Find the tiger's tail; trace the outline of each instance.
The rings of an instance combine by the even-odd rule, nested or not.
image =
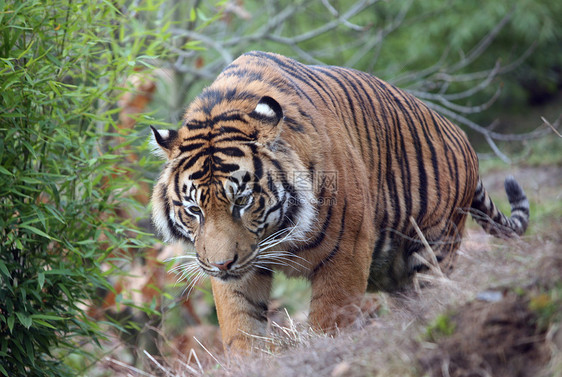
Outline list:
[[[471,206],[471,215],[480,226],[488,233],[494,236],[502,238],[513,238],[523,234],[528,226],[529,216],[529,203],[525,194],[522,188],[512,175],[505,178],[504,184],[508,199],[511,206],[511,216],[509,217],[501,212],[492,201],[488,193],[484,187],[481,179],[479,179],[475,192]]]

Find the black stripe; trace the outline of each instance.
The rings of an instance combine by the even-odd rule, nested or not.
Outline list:
[[[361,91],[361,94],[357,89],[357,95],[360,100],[363,118],[363,128],[366,134],[367,143],[369,147],[369,153],[367,157],[369,160],[369,170],[372,170],[374,163],[374,159],[373,146],[371,132],[376,130],[371,130],[372,123],[371,119],[378,116],[375,113],[375,105],[373,102],[372,97],[368,92],[367,88],[365,87],[366,81],[371,80],[371,77],[362,75],[357,71],[351,70],[351,74],[347,79],[351,81],[353,79],[357,86]],[[364,105],[367,103],[369,104],[369,109]]]
[[[181,199],[182,196],[181,196],[179,180],[179,172],[176,172],[174,176],[174,191],[176,195],[176,197]]]
[[[240,315],[244,316],[248,316],[256,320],[261,322],[265,322],[267,321],[267,317],[266,312],[257,312],[246,310],[238,310],[231,313],[229,314],[232,316],[240,316]]]
[[[210,115],[211,112],[214,107],[223,101],[224,96],[222,91],[210,88],[206,88],[198,97],[202,103],[200,107],[201,111],[205,113],[206,115]],[[201,125],[196,126],[201,128]],[[205,123],[204,126],[208,126]]]
[[[238,128],[229,126],[224,126],[220,128],[220,134],[222,135],[227,133],[231,133],[240,134],[246,137],[250,138],[250,140],[255,138],[250,135],[246,135],[243,131]]]
[[[209,120],[209,126],[212,126],[217,123],[222,122],[238,122],[244,124],[248,124],[248,123],[243,117],[240,113],[236,112],[228,111],[228,112],[221,114],[218,115],[214,117]]]
[[[414,146],[416,154],[417,166],[419,180],[418,195],[417,199],[420,205],[420,209],[416,219],[419,224],[426,217],[428,200],[428,182],[423,152],[423,144],[421,143],[420,136],[417,131],[415,123],[404,106],[401,100],[390,92],[396,104],[406,119],[406,124],[414,140]]]
[[[518,219],[522,224],[522,225],[527,223],[528,220],[527,217],[517,213],[516,213],[511,216],[512,219]]]
[[[425,141],[425,145],[430,149],[430,160],[433,168],[434,176],[434,188],[433,192],[437,195],[437,202],[435,205],[433,213],[435,213],[441,206],[441,197],[439,167],[436,150],[434,144],[431,131],[429,130],[429,126],[425,117],[422,113],[423,109],[430,113],[432,112],[428,109],[415,98],[405,93],[404,96],[404,101],[409,107],[412,113],[416,118],[418,123],[421,127]],[[438,132],[439,131],[436,127],[434,130]],[[426,182],[429,186],[429,181]]]
[[[373,112],[377,127],[374,128],[376,146],[375,150],[377,154],[377,180],[376,178],[377,186],[377,198],[374,198],[375,206],[375,217],[379,212],[379,206],[383,205],[381,198],[383,181],[382,176],[383,162],[384,164],[382,141],[382,135],[385,135],[388,128],[388,124],[385,107],[380,105],[382,114],[381,118],[375,110],[376,106],[373,107]],[[379,105],[382,103],[376,86],[376,82],[372,76],[368,75],[370,80],[365,80],[370,89],[373,96],[376,97],[376,101]],[[372,178],[370,182],[374,182]],[[364,72],[363,75],[367,75]]]
[[[260,275],[264,277],[267,277],[272,278],[273,276],[273,271],[269,269],[259,268],[259,266],[256,270],[256,272]],[[257,235],[257,233],[251,232],[253,233]]]
[[[341,243],[345,229],[346,210],[347,206],[347,202],[344,198],[344,205],[342,210],[342,214],[339,234],[337,239],[336,244],[328,255],[318,264],[314,268],[310,276],[311,278],[318,273],[319,270],[333,259],[338,252],[340,248]]]
[[[317,232],[317,236],[311,241],[306,244],[298,246],[288,250],[293,253],[298,253],[298,252],[318,247],[324,240],[327,234],[328,229],[330,225],[333,211],[333,206],[331,203],[328,208],[327,213],[322,226],[320,230]],[[326,202],[330,203],[333,201],[328,201]],[[320,197],[324,197],[321,194]]]
[[[242,298],[256,310],[252,312],[243,310],[240,311],[260,321],[267,321],[267,317],[266,314],[268,310],[268,306],[266,302],[256,301],[252,299],[245,293],[239,290],[234,290],[233,293],[235,295]]]
[[[240,170],[240,166],[237,164],[230,164],[222,163],[224,164],[219,164],[214,167],[217,172],[228,173],[232,173],[232,172]]]
[[[265,206],[265,198],[264,196],[260,196],[257,202],[257,204],[252,211],[252,215],[256,215],[262,212]],[[262,217],[260,216],[259,216],[260,218]]]
[[[208,152],[208,148],[205,149],[200,151],[194,155],[192,156],[188,156],[183,158],[177,163],[175,169],[183,171],[188,170],[193,167],[199,159],[200,159],[207,156]]]
[[[301,133],[305,132],[304,127],[300,124],[294,119],[287,116],[285,116],[284,119],[284,124],[287,124],[291,130]]]
[[[250,70],[245,67],[241,67],[236,64],[231,64],[222,71],[221,76],[230,77],[235,77],[241,79],[248,79],[247,82],[258,81],[266,81],[263,76],[262,73],[254,70]]]
[[[306,66],[295,61],[284,57],[281,59],[272,54],[264,53],[251,52],[243,55],[259,57],[273,62],[282,69],[289,74],[291,79],[296,79],[316,92],[319,97],[327,104],[326,100],[319,90],[320,88],[330,97],[330,92],[323,87],[319,79],[309,72],[312,67]],[[315,104],[311,97],[298,85],[292,86],[300,95],[304,97],[315,107]]]
[[[384,245],[386,241],[387,232],[382,230],[379,234],[379,238],[378,238],[374,248],[372,256],[373,260],[374,261],[378,259],[380,257],[383,250]],[[379,229],[383,230],[387,228],[388,216],[387,212],[385,210],[382,220],[380,225],[379,223]]]
[[[198,180],[202,178],[208,174],[210,170],[209,168],[209,164],[208,163],[204,163],[201,168],[197,171],[190,175],[189,174],[189,179],[192,180]]]
[[[260,157],[255,153],[253,153],[252,159],[253,161],[254,177],[256,181],[259,181],[263,176],[263,163]]]
[[[512,213],[515,212],[519,211],[524,213],[528,215],[529,213],[529,208],[525,206],[518,206],[516,207],[512,207],[511,210]]]
[[[355,140],[359,147],[361,155],[364,156],[363,145],[362,140],[359,134],[354,138],[351,133],[350,126],[354,127],[357,134],[358,130],[357,127],[358,123],[356,115],[353,97],[352,97],[344,83],[327,67],[320,67],[316,66],[315,69],[321,72],[326,76],[333,80],[340,88],[345,96],[348,105],[347,110],[348,115],[352,115],[353,123],[351,124],[343,124],[351,140]]]
[[[184,240],[191,243],[191,240],[187,239],[182,233],[177,230],[176,225],[170,218],[169,214],[171,209],[169,203],[165,188],[165,187],[162,183],[160,191],[161,192],[160,199],[164,204],[164,216],[166,219],[166,223],[169,231],[175,240]]]
[[[220,148],[215,148],[215,152],[221,153],[230,157],[244,157],[245,153],[239,148],[235,147],[224,147],[222,148],[218,147]]]
[[[206,144],[202,143],[192,143],[194,144],[182,145],[179,147],[181,153],[193,151],[194,150],[202,147]]]

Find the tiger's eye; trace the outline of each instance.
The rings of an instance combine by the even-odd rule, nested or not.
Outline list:
[[[201,208],[197,206],[190,206],[189,209],[191,212],[196,213],[201,213]]]
[[[241,196],[235,199],[234,204],[237,206],[243,206],[247,204],[248,204],[249,200],[249,195],[245,196]]]

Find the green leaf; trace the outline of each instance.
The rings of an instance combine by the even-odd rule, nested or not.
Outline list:
[[[7,267],[4,262],[0,260],[0,272],[2,272],[6,277],[11,278],[11,275]]]
[[[47,322],[42,320],[37,319],[33,319],[34,323],[47,327],[51,329],[55,329],[56,331],[56,327],[55,327]]]
[[[19,312],[16,312],[16,316],[18,317],[20,323],[27,329],[29,329],[31,326],[33,321],[31,317],[27,316],[23,313]]]
[[[21,180],[26,183],[32,185],[36,185],[44,183],[40,180],[35,178],[29,177],[23,176],[25,177],[21,177]]]
[[[24,343],[26,351],[26,355],[32,366],[35,366],[35,353],[34,351],[32,339],[28,337],[27,337],[25,338],[24,339]]]
[[[58,286],[65,294],[68,298],[69,299],[71,300],[73,296],[71,295],[69,291],[65,285],[59,283]]]
[[[45,274],[42,272],[41,271],[38,275],[38,281],[40,290],[41,288],[42,290],[44,285],[45,279]]]
[[[32,318],[34,320],[38,319],[43,320],[63,321],[67,319],[66,318],[53,315],[37,314],[33,314],[29,317]]]
[[[50,269],[52,270],[48,270],[44,271],[44,274],[47,275],[59,275],[74,276],[76,275],[72,270],[68,269]]]
[[[28,230],[42,237],[52,240],[59,241],[47,234],[41,230],[33,226],[29,225],[25,225],[21,224],[20,227]]]
[[[15,320],[15,317],[12,315],[10,315],[7,320],[8,327],[11,334],[13,331],[14,324]]]
[[[13,173],[12,173],[6,169],[2,166],[0,166],[0,173],[5,174],[3,175],[8,175],[13,176]]]

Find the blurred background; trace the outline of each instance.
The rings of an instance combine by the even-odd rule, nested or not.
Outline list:
[[[1,214],[0,293],[0,375],[114,375],[123,365],[144,369],[158,357],[189,354],[189,350],[202,348],[193,340],[194,334],[208,349],[220,349],[212,298],[206,280],[195,283],[179,268],[176,275],[166,272],[182,261],[168,259],[185,253],[185,248],[161,245],[153,236],[149,218],[149,196],[162,162],[151,155],[148,145],[149,127],[179,128],[185,107],[237,56],[251,50],[273,51],[307,63],[345,66],[368,72],[407,90],[462,127],[478,152],[484,171],[505,170],[518,166],[537,168],[537,175],[555,167],[554,180],[559,182],[562,155],[558,131],[562,108],[562,2],[549,0],[489,1],[275,0],[132,0],[94,1],[66,0],[0,0],[0,208]],[[308,293],[305,281],[290,282],[280,276],[273,291],[272,318],[285,322],[284,307],[296,320],[306,319]],[[537,221],[552,221],[562,213],[559,197],[552,202],[536,204]],[[188,299],[185,287],[193,287]],[[525,179],[533,180],[534,169]]]

